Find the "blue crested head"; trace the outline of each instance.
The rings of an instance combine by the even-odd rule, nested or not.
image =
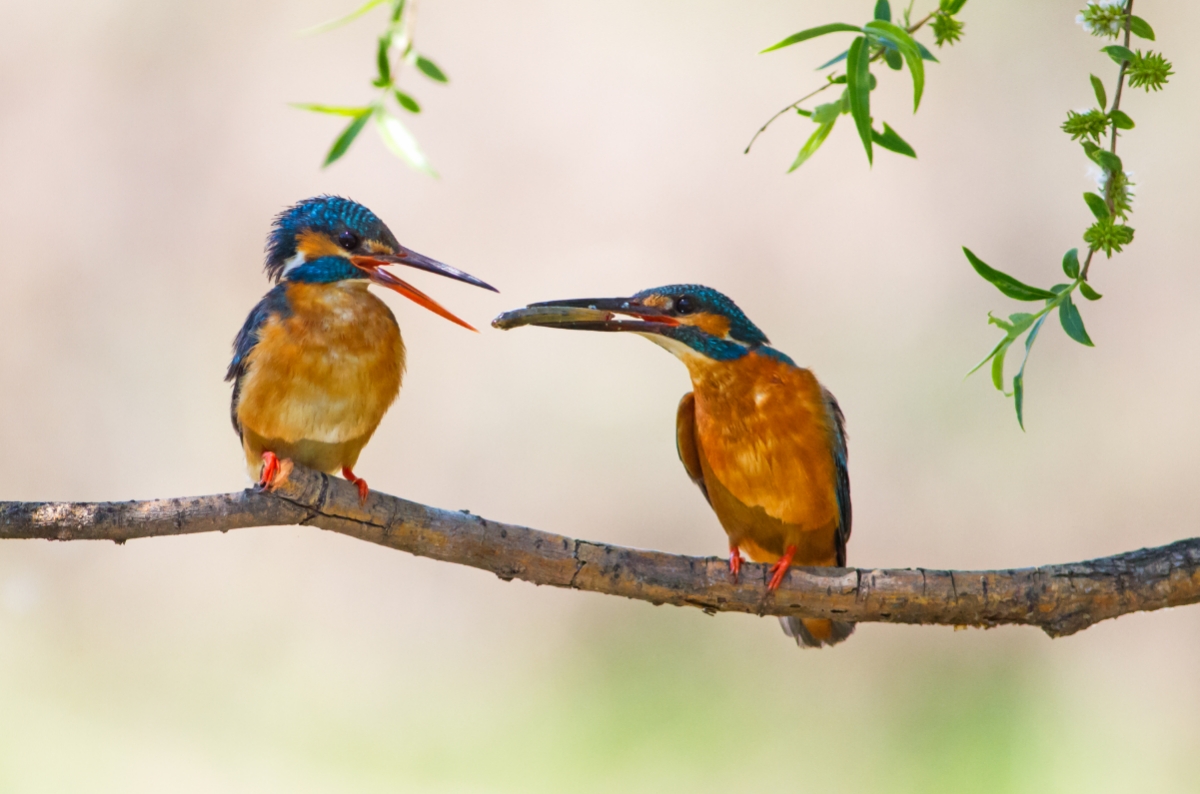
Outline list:
[[[279,214],[275,219],[267,241],[265,269],[269,278],[277,283],[333,284],[344,281],[373,283],[395,291],[439,315],[472,330],[471,326],[453,315],[430,297],[383,269],[390,265],[401,265],[433,273],[494,291],[492,287],[474,276],[402,246],[384,223],[372,212],[362,205],[341,197],[325,195],[303,200]]]
[[[275,219],[267,241],[265,269],[269,278],[277,282],[285,278],[312,281],[334,281],[343,278],[365,278],[365,274],[348,260],[355,254],[393,254],[402,249],[393,234],[375,214],[361,204],[342,197],[323,195],[301,201],[280,213]]]
[[[769,339],[744,313],[729,297],[713,288],[697,284],[667,285],[644,290],[634,295],[633,299],[641,303],[658,307],[668,312],[684,325],[709,331],[712,336],[730,339],[750,346],[769,345]],[[728,324],[725,328],[722,319]]]

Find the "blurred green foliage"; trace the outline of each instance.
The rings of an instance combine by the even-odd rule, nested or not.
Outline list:
[[[399,115],[391,110],[390,102],[407,113],[416,114],[422,112],[419,102],[397,85],[402,65],[410,65],[431,81],[447,83],[448,77],[436,63],[416,50],[413,41],[414,23],[413,6],[405,0],[368,0],[361,7],[343,17],[310,29],[307,33],[320,33],[339,27],[362,16],[378,6],[387,6],[389,10],[388,24],[378,39],[375,56],[376,76],[371,83],[378,93],[372,102],[359,106],[337,106],[296,102],[295,107],[317,113],[350,117],[349,123],[334,141],[324,161],[324,166],[328,166],[345,155],[368,123],[372,121],[379,136],[387,148],[417,170],[436,177],[436,173],[414,137],[404,124]]]

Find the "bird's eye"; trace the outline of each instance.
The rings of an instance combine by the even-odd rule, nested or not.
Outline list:
[[[677,298],[674,302],[673,308],[675,313],[684,315],[692,313],[696,310],[693,300],[689,296],[685,295]]]
[[[338,236],[337,241],[340,246],[347,250],[352,250],[358,247],[361,241],[360,236],[351,230],[344,230]]]

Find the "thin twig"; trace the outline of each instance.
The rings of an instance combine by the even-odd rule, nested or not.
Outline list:
[[[718,558],[697,558],[590,542],[422,505],[374,491],[362,505],[355,488],[346,481],[297,467],[273,493],[247,492],[138,502],[80,503],[0,502],[0,539],[109,540],[122,543],[129,539],[264,526],[306,524],[421,556],[487,570],[501,578],[621,596],[655,603],[697,607],[711,613],[722,611],[827,618],[859,622],[991,626],[1002,624],[1034,624],[1053,637],[1072,634],[1097,622],[1124,614],[1200,602],[1200,538],[1084,562],[1013,570],[953,571],[914,569],[793,568],[773,596],[765,597],[768,566],[745,563],[739,583],[732,582],[726,561]]]

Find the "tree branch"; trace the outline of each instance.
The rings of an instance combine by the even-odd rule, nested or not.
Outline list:
[[[739,583],[732,583],[726,562],[718,558],[697,558],[590,542],[430,507],[374,491],[361,506],[355,488],[341,479],[296,467],[288,480],[270,494],[249,490],[238,493],[136,502],[74,503],[0,502],[0,539],[107,540],[123,543],[128,539],[275,525],[310,525],[417,555],[484,569],[504,579],[618,595],[653,603],[695,606],[710,613],[729,611],[768,615],[795,615],[865,622],[990,626],[1005,624],[1034,624],[1053,637],[1072,634],[1095,623],[1124,614],[1200,602],[1200,538],[1084,562],[997,571],[954,571],[914,569],[793,568],[773,597],[764,597],[768,566],[746,563]]]

